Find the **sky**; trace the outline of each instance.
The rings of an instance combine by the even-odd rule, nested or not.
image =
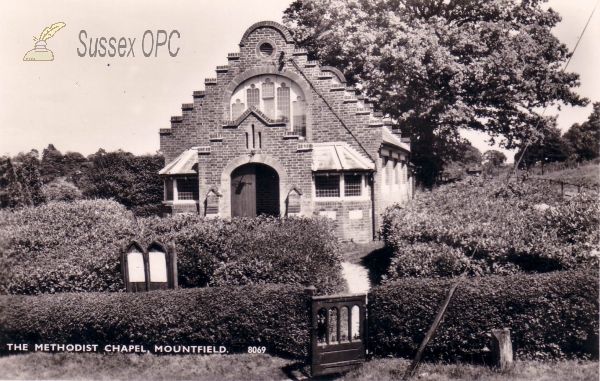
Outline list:
[[[51,143],[62,152],[73,151],[88,155],[102,148],[108,151],[120,149],[137,154],[154,153],[159,150],[159,128],[170,128],[170,116],[181,115],[181,103],[193,103],[192,92],[204,89],[204,78],[216,77],[215,66],[227,64],[227,53],[239,52],[238,44],[245,30],[256,22],[267,20],[282,22],[283,11],[292,0],[227,0],[147,1],[16,1],[0,0],[0,32],[4,37],[0,43],[0,155],[11,155],[36,149],[40,152]],[[600,101],[600,45],[600,9],[597,9],[567,70],[581,74],[581,85],[576,91],[592,101]],[[554,30],[555,35],[572,50],[598,0],[551,0],[546,4],[562,15],[563,20]],[[47,47],[55,54],[53,62],[24,62],[22,57],[35,46],[34,36],[39,37],[44,28],[62,21],[67,25],[47,41]],[[123,37],[128,46],[123,49],[124,56],[91,57],[80,40],[101,38],[118,40]],[[558,115],[559,126],[564,132],[573,124],[586,121],[593,107],[549,109],[546,115]],[[470,132],[464,135],[482,152],[490,148],[483,134]],[[171,52],[179,51],[175,57],[170,56],[167,45],[156,47],[158,36],[161,42],[167,38],[159,30],[171,35]],[[129,40],[133,41],[133,53],[128,56]],[[514,153],[505,151],[511,162]]]

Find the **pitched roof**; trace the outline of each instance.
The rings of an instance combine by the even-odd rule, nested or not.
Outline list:
[[[334,142],[330,143],[313,143],[312,168],[313,171],[337,170],[374,170],[375,166],[373,162],[363,156],[357,151],[346,143],[340,142]]]
[[[192,148],[185,151],[175,159],[164,167],[160,172],[159,170],[159,175],[197,175],[198,151],[196,147],[192,147]]]
[[[410,153],[410,146],[407,144],[401,141],[401,139],[396,136],[386,127],[382,127],[382,142],[405,150]]]

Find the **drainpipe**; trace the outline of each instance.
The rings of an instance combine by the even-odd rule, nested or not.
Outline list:
[[[373,240],[375,240],[376,236],[375,217],[376,213],[375,208],[376,203],[375,202],[375,173],[377,172],[373,171],[371,177],[372,178],[371,185],[370,189],[371,187],[372,213],[372,232]]]

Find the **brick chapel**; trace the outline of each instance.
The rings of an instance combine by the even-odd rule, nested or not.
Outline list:
[[[337,221],[338,237],[363,243],[374,238],[381,221],[381,213],[391,204],[405,202],[413,196],[414,179],[411,172],[409,143],[391,130],[392,122],[373,110],[372,102],[347,85],[344,76],[338,69],[307,60],[307,50],[295,48],[290,32],[278,23],[266,21],[254,24],[244,33],[239,44],[240,52],[228,54],[228,65],[216,66],[216,78],[205,79],[205,90],[193,92],[193,103],[182,104],[182,116],[171,117],[171,128],[160,129],[160,149],[168,163],[160,172],[165,184],[163,215],[182,213],[197,213],[209,217],[256,216],[262,214],[278,216],[325,216]]]

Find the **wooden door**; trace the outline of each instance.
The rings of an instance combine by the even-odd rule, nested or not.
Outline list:
[[[256,182],[255,165],[251,164],[244,165],[234,170],[231,175],[231,203],[232,217],[256,217]]]

